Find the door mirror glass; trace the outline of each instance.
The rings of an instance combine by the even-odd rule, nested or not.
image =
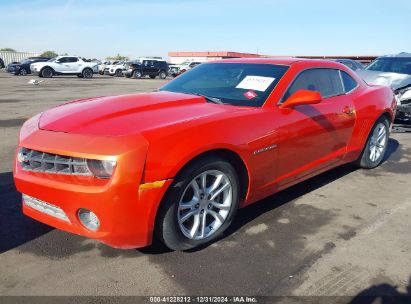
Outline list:
[[[285,108],[293,108],[297,106],[304,105],[317,104],[321,102],[322,98],[321,94],[317,91],[305,90],[299,90],[294,93],[280,105],[280,107]]]

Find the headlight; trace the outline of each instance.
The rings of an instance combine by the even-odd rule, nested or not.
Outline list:
[[[114,171],[116,165],[116,161],[108,160],[89,160],[91,159],[87,160],[87,166],[89,170],[93,173],[93,175],[99,178],[110,178],[112,175]]]

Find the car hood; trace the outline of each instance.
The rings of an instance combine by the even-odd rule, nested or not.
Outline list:
[[[194,95],[166,92],[159,92],[109,97],[101,97],[86,99],[70,102],[44,112],[40,117],[39,124],[39,129],[61,132],[81,134],[89,134],[105,136],[115,136],[130,135],[158,128],[164,128],[179,124],[192,122],[193,120],[204,119],[213,115],[217,115],[229,112],[236,112],[247,108],[207,103],[204,98]]]
[[[366,70],[356,71],[356,73],[367,83],[373,85],[382,85],[391,87],[394,90],[404,87],[411,84],[411,75],[396,73]]]

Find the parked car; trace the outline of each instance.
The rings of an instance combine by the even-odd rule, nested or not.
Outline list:
[[[58,56],[46,62],[39,62],[31,64],[30,68],[33,74],[38,75],[41,77],[49,78],[58,75],[76,75],[80,78],[92,78],[94,73],[98,73],[98,64],[77,56]]]
[[[14,64],[9,64],[7,68],[7,71],[12,74],[24,76],[31,73],[30,65],[34,63],[41,62],[45,62],[50,60],[52,58],[42,57],[30,57],[18,63]]]
[[[125,61],[115,61],[110,64],[106,65],[104,69],[104,75],[110,75],[110,71],[113,67],[118,65],[122,65]],[[111,75],[112,76],[115,74]]]
[[[332,60],[343,64],[347,66],[353,70],[353,71],[357,71],[362,70],[365,68],[363,64],[355,60],[349,59],[342,59],[336,58],[338,59],[330,59]]]
[[[5,64],[2,58],[0,58],[0,69],[5,68]]]
[[[411,53],[402,53],[395,55],[391,55],[379,57],[375,60],[362,71],[358,73],[368,84],[385,85],[391,87],[396,97],[397,102],[396,123],[407,125],[411,125]]]
[[[147,246],[157,237],[172,250],[185,250],[211,242],[221,236],[234,220],[237,210],[302,181],[343,164],[352,162],[360,167],[369,169],[377,167],[382,161],[387,147],[396,104],[391,89],[381,86],[369,86],[351,69],[337,62],[299,59],[248,58],[224,60],[203,64],[181,75],[165,85],[157,92],[118,96],[83,99],[55,107],[31,118],[21,128],[14,168],[14,180],[17,188],[23,195],[23,212],[28,216],[54,227],[101,241],[113,247],[130,248]]]
[[[116,64],[112,65],[110,65],[107,73],[108,75],[113,76],[122,77],[123,75],[123,71],[128,68],[130,64],[134,63],[136,61],[121,61]]]
[[[118,63],[120,61],[107,61],[103,62],[103,63],[99,65],[99,73],[100,75],[104,75],[105,71],[106,68],[110,65],[114,65]]]
[[[148,75],[152,79],[156,78],[157,76],[161,79],[166,79],[169,67],[166,61],[157,59],[143,59],[138,62],[129,65],[128,69],[124,70],[124,75],[127,77],[132,77],[138,79]]]
[[[190,62],[186,64],[184,63],[181,65],[172,65],[174,66],[170,68],[169,73],[172,77],[176,77],[179,75],[180,75],[188,70],[189,70],[195,67],[196,66],[201,64],[201,62]]]

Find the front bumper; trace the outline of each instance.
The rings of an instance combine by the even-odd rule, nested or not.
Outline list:
[[[40,69],[35,68],[31,68],[31,74],[35,76],[38,76],[40,73]]]
[[[129,70],[123,70],[123,72],[122,72],[125,77],[131,77],[133,73],[133,70],[131,69],[127,69]]]
[[[40,172],[24,171],[19,162],[15,161],[14,170],[14,180],[18,191],[24,194],[59,208],[64,212],[69,220],[63,220],[35,209],[23,203],[23,212],[28,216],[53,227],[100,241],[110,246],[118,248],[133,248],[146,246],[151,243],[157,209],[165,192],[172,181],[168,179],[160,188],[139,189],[143,174],[144,162],[147,147],[143,145],[136,147],[132,143],[145,141],[141,138],[127,139],[123,137],[113,137],[109,138],[84,135],[71,134],[41,130],[37,130],[21,140],[19,146],[40,150],[46,152],[80,157],[105,159],[109,157],[115,157],[117,161],[117,166],[111,179],[100,179],[89,176],[79,176]],[[100,221],[100,228],[96,231],[87,230],[80,222],[77,214],[80,208],[89,209],[97,215]]]

